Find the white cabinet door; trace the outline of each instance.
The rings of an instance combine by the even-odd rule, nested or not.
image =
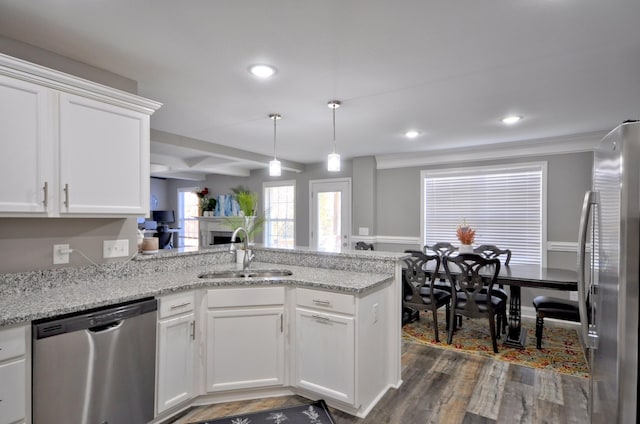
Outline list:
[[[296,386],[350,404],[354,404],[355,390],[355,321],[353,317],[331,314],[303,308],[296,308],[295,376]]]
[[[60,93],[60,176],[61,214],[145,214],[148,209],[149,189],[149,118],[146,114],[66,93]]]
[[[159,413],[176,405],[194,396],[194,370],[195,338],[195,315],[192,313],[185,315],[163,320],[158,323],[158,365],[157,388],[157,412]]]
[[[207,311],[207,368],[206,377],[207,391],[212,392],[227,390],[282,385],[284,381],[284,312],[282,307],[266,307],[264,308],[252,308],[213,310]]]
[[[2,148],[0,159],[0,198],[0,212],[15,213],[38,213],[43,215],[48,211],[44,201],[50,199],[45,192],[45,185],[49,195],[54,188],[52,164],[53,150],[52,103],[52,90],[44,87],[4,76],[0,76],[0,141]]]
[[[26,406],[25,398],[26,390],[26,371],[25,358],[14,361],[5,363],[0,365],[0,424],[10,424],[25,420]]]

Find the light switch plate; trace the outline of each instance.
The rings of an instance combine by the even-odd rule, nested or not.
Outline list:
[[[103,240],[103,258],[108,258],[127,257],[129,254],[129,241],[126,239],[119,240]]]
[[[369,227],[359,227],[359,234],[357,235],[364,236],[368,236],[369,234]]]

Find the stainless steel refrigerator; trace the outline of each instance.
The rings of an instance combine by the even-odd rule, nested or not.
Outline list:
[[[587,355],[590,369],[589,396],[589,415],[592,423],[636,423],[638,419],[638,332],[640,236],[640,122],[628,122],[619,126],[608,134],[595,149],[592,191],[586,192],[579,232],[578,267],[578,283],[582,334],[587,346]]]

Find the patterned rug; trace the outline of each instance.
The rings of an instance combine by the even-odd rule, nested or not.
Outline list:
[[[319,400],[315,402],[302,405],[239,415],[199,422],[193,424],[256,424],[260,423],[271,424],[336,424],[333,419],[324,400]]]
[[[433,320],[431,312],[420,311],[420,320],[404,325],[402,333],[403,339],[409,342],[425,344],[440,348],[456,350],[497,359],[516,364],[563,373],[588,379],[588,369],[583,350],[579,341],[578,334],[574,328],[562,326],[558,324],[545,322],[541,350],[536,349],[535,326],[535,320],[523,318],[522,328],[527,330],[527,341],[525,349],[508,348],[498,341],[498,354],[493,352],[487,319],[468,319],[463,317],[462,328],[458,328],[454,334],[451,346],[446,343],[447,335],[445,328],[445,312],[438,312],[438,325],[440,342],[436,344],[433,328]]]

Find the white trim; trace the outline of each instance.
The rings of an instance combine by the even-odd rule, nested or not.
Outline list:
[[[162,103],[148,99],[123,91],[74,76],[19,59],[0,53],[0,74],[57,90],[78,95],[87,98],[151,115],[162,106]]]
[[[296,236],[297,210],[296,206],[297,186],[296,180],[277,180],[273,181],[264,181],[262,185],[262,196],[264,200],[262,206],[263,215],[265,218],[265,225],[267,222],[266,197],[265,188],[292,186],[294,194],[293,209],[294,207],[293,222],[294,227],[293,236],[293,245],[296,246]],[[266,232],[264,229],[262,232],[263,244],[266,244]]]
[[[377,169],[387,169],[456,163],[500,159],[507,159],[584,152],[591,152],[609,130],[530,140],[496,143],[480,147],[466,147],[458,146],[440,150],[375,156]]]
[[[566,252],[573,252],[577,253],[578,249],[578,242],[567,242],[551,241],[547,241],[547,251]]]

